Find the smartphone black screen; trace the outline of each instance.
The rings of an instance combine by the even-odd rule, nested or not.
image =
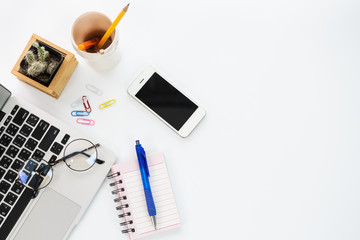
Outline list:
[[[155,72],[135,96],[156,113],[178,131],[185,123],[196,110],[198,106],[180,92],[158,74]]]

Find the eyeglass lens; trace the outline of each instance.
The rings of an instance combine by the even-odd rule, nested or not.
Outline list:
[[[76,171],[83,171],[87,170],[93,166],[94,165],[97,158],[97,151],[95,145],[89,141],[85,139],[76,139],[68,144],[64,151],[64,156],[68,156],[65,160],[66,165],[70,168]]]
[[[50,183],[53,176],[53,172],[52,169],[45,160],[41,160],[36,158],[32,158],[28,160],[27,160],[19,170],[19,178],[20,180],[25,186],[35,190],[44,188],[45,187]]]

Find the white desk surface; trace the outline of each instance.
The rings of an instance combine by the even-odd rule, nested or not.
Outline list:
[[[35,33],[74,53],[70,40],[70,30],[75,18],[87,11],[99,11],[114,19],[128,2],[111,0],[101,1],[50,1],[22,1],[2,2],[0,18],[1,30],[0,83],[8,87],[15,96],[20,96],[98,140],[116,153],[119,162],[135,159],[134,140],[140,138],[148,154],[163,151],[165,156],[182,223],[181,228],[151,236],[146,239],[247,239],[251,240],[360,239],[359,223],[360,219],[360,126],[360,29],[359,0],[315,0],[292,1],[279,0],[227,1],[198,0],[166,1],[130,1],[129,10],[119,25],[122,60],[116,68],[107,72],[94,72],[78,54],[78,65],[60,98],[56,100],[16,79],[10,72],[31,36]],[[152,65],[207,110],[207,116],[188,138],[181,138],[135,101],[127,93],[127,87],[146,65]],[[83,218],[70,236],[70,240],[127,239],[121,232],[105,182]],[[117,104],[105,111],[98,110],[91,114],[97,125],[91,127],[78,125],[70,115],[72,102],[84,94],[90,96],[93,107],[112,98],[117,100]],[[100,98],[84,88],[87,83],[98,86],[106,93]]]

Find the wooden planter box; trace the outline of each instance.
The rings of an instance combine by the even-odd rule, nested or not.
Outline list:
[[[33,34],[18,60],[13,68],[11,72],[13,74],[20,80],[25,82],[57,99],[60,95],[76,67],[78,62],[73,54],[58,46],[46,40],[35,34]],[[44,43],[50,46],[58,51],[63,55],[64,59],[51,82],[49,86],[47,87],[25,75],[21,68],[20,69],[20,64],[24,57],[26,53],[30,48],[35,41],[39,41]]]

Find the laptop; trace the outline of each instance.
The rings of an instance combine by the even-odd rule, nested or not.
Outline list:
[[[47,240],[66,239],[71,231],[80,220],[115,161],[116,157],[112,152],[101,145],[96,148],[98,152],[98,158],[106,162],[102,164],[96,164],[88,170],[83,172],[72,171],[63,161],[53,167],[53,178],[48,186],[34,194],[34,190],[27,188],[18,180],[18,171],[24,162],[31,157],[41,158],[47,161],[53,161],[62,157],[67,144],[75,139],[82,138],[88,139],[83,134],[33,105],[17,97],[12,97],[10,92],[0,84],[0,240],[22,240],[26,239]],[[89,139],[94,144],[99,143]]]

